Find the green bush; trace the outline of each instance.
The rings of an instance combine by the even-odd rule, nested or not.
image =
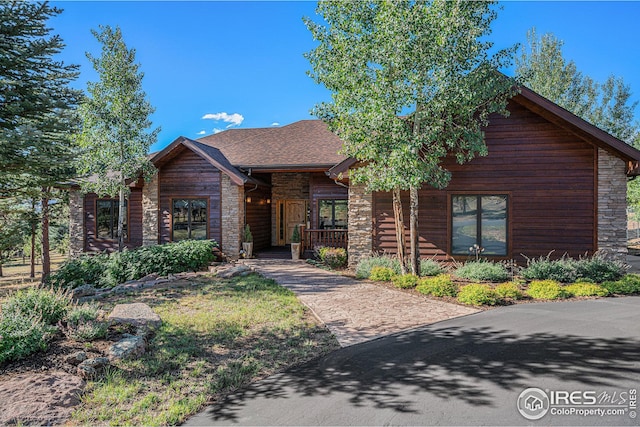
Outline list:
[[[67,314],[66,319],[66,328],[63,330],[66,336],[77,341],[92,341],[98,339],[105,338],[108,330],[108,323],[99,320],[100,311],[96,304],[85,304],[71,308]]]
[[[54,325],[64,318],[70,305],[71,299],[70,295],[66,291],[43,288],[39,288],[33,287],[26,290],[22,290],[15,293],[1,306],[1,311],[2,317],[9,317],[22,316],[26,318],[37,318],[46,325]]]
[[[557,281],[551,280],[539,280],[533,281],[529,284],[526,294],[533,298],[537,299],[541,299],[550,300],[559,299],[567,297],[567,294],[562,286]]]
[[[395,286],[402,289],[408,289],[416,287],[417,283],[418,283],[419,277],[411,274],[404,275],[399,275],[392,277],[392,281]]]
[[[590,283],[575,283],[564,287],[564,291],[568,294],[572,296],[605,296],[609,294],[609,291],[605,288],[599,285]]]
[[[18,311],[8,312],[3,311],[0,320],[0,364],[9,361],[13,361],[22,359],[38,351],[46,350],[48,340],[56,331],[55,327],[44,323],[41,318]]]
[[[396,276],[396,272],[392,269],[387,267],[377,266],[373,266],[370,272],[369,279],[377,281],[391,281],[394,276]]]
[[[601,283],[601,286],[608,290],[612,294],[617,294],[621,295],[632,294],[640,293],[640,275],[636,274],[627,274],[619,280],[615,281],[608,281]]]
[[[524,278],[528,280],[550,280],[565,283],[573,283],[578,277],[576,269],[576,260],[566,257],[555,260],[550,260],[550,254],[545,257],[541,257],[537,259],[527,259],[527,267],[524,268],[521,273]]]
[[[423,294],[436,296],[440,297],[447,296],[455,297],[458,292],[458,287],[451,279],[450,275],[441,274],[434,277],[425,277],[419,280],[416,290]]]
[[[397,274],[401,273],[399,262],[396,258],[392,258],[388,256],[380,255],[373,255],[368,257],[362,258],[358,263],[356,269],[356,278],[363,279],[370,278],[371,269],[376,266],[390,268]]]
[[[436,276],[443,273],[445,270],[438,262],[432,259],[420,260],[420,276]]]
[[[77,258],[66,262],[54,273],[49,277],[49,283],[56,287],[74,288],[87,283],[104,288],[112,287],[129,280],[136,280],[152,273],[163,275],[173,274],[188,271],[197,271],[208,265],[214,258],[213,250],[217,247],[217,242],[209,240],[186,240],[181,242],[137,248],[119,253],[91,255],[83,255]]]
[[[503,264],[486,261],[471,261],[456,269],[455,273],[458,277],[476,281],[480,281],[503,282],[509,278],[509,274],[506,268]]]
[[[494,291],[500,298],[504,299],[508,299],[517,300],[522,299],[524,295],[516,283],[512,282],[503,283],[495,286]]]
[[[605,281],[614,281],[620,279],[625,273],[627,266],[623,262],[616,260],[609,260],[597,254],[593,255],[595,256],[582,258],[576,261],[576,275],[578,279],[584,279],[589,280],[595,283],[599,283]]]
[[[323,247],[319,247],[316,251],[318,256],[323,263],[332,268],[341,268],[347,266],[347,251],[343,248]]]
[[[500,302],[500,299],[494,290],[488,284],[470,284],[461,287],[457,296],[458,301],[462,303],[476,306],[487,305],[495,305]]]

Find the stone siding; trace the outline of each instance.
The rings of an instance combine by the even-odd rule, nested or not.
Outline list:
[[[158,190],[158,174],[157,172],[149,182],[145,182],[142,192],[142,246],[158,245],[159,235],[159,227],[158,229],[159,219]]]
[[[625,162],[602,149],[598,149],[598,195],[597,218],[597,249],[608,253],[624,260],[627,253],[627,243],[626,228],[627,224],[626,207],[626,197],[627,183]]]
[[[75,258],[83,253],[85,236],[84,229],[84,211],[83,207],[84,203],[84,197],[80,190],[74,189],[69,190],[70,202],[70,210],[69,233],[69,237],[70,241],[69,246],[69,255],[71,258]]]
[[[370,255],[373,249],[372,202],[372,193],[365,193],[365,185],[349,185],[348,224],[348,248],[349,266],[355,266],[361,258]]]
[[[236,259],[240,256],[241,242],[244,220],[244,187],[238,186],[231,182],[229,176],[223,173],[221,176],[221,211],[222,216],[221,221],[222,228],[221,249],[227,258]]]
[[[272,200],[272,217],[271,244],[275,246],[278,245],[277,234],[277,229],[276,218],[278,218],[276,210],[278,206],[278,202],[287,199],[299,199],[310,200],[310,195],[309,191],[310,173],[296,173],[288,172],[286,173],[276,173],[272,174],[272,192],[271,196]]]

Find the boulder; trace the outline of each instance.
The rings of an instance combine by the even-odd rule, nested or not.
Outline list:
[[[249,266],[243,265],[232,267],[223,270],[219,269],[216,275],[218,278],[227,279],[242,275],[246,275],[251,274],[252,270]]]
[[[72,298],[77,299],[83,297],[92,296],[96,294],[97,290],[93,285],[89,284],[85,284],[83,285],[73,289],[72,292]]]
[[[80,363],[77,368],[77,374],[82,378],[87,379],[91,379],[96,377],[104,368],[110,364],[109,358],[103,357],[99,357],[97,358],[87,359]]]
[[[111,346],[108,351],[109,357],[112,361],[133,358],[141,356],[146,351],[146,342],[143,336],[137,335],[127,336]]]
[[[77,365],[86,360],[87,356],[85,352],[83,351],[77,351],[77,352],[67,355],[65,359],[66,362],[72,365]]]
[[[107,318],[113,324],[132,325],[138,328],[143,328],[151,330],[157,329],[162,323],[161,318],[155,313],[151,309],[147,304],[141,303],[134,303],[130,304],[117,304]]]

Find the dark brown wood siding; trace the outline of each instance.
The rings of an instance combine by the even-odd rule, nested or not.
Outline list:
[[[489,154],[462,165],[447,160],[446,168],[452,172],[452,179],[447,189],[441,191],[425,187],[420,191],[419,220],[420,248],[422,257],[448,258],[450,251],[450,198],[452,194],[505,194],[509,196],[508,258],[514,258],[522,262],[521,254],[531,257],[546,255],[553,250],[556,257],[565,254],[577,256],[594,250],[596,238],[596,206],[597,148],[512,101],[509,106],[511,114],[507,119],[500,116],[492,117],[485,134]],[[394,221],[390,193],[375,193],[374,198],[374,249],[395,254]],[[402,200],[405,207],[405,222],[408,227],[409,211],[408,195]]]
[[[246,222],[250,227],[254,241],[254,251],[269,248],[271,244],[271,188],[262,186],[258,187],[247,185],[245,188],[245,196],[251,198],[251,202],[246,202]],[[270,179],[269,175],[255,177],[268,184]]]
[[[348,200],[348,188],[339,185],[322,173],[313,173],[310,177],[310,221],[312,229],[318,229],[318,202],[321,200]]]
[[[208,229],[208,238],[221,242],[221,172],[199,156],[188,149],[185,149],[161,167],[159,173],[159,191],[160,219],[159,230],[161,243],[171,242],[172,206],[172,200],[181,198],[190,199],[206,199],[208,203],[208,214],[209,218]]]
[[[102,198],[93,193],[87,193],[84,198],[84,208],[85,218],[84,223],[85,237],[84,250],[88,252],[92,252],[113,251],[118,249],[118,244],[117,240],[103,239],[96,238],[96,201]],[[142,192],[141,188],[132,188],[128,201],[128,218],[129,236],[125,243],[126,248],[134,248],[142,245]]]

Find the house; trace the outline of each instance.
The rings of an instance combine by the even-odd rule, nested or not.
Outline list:
[[[351,264],[373,251],[395,253],[395,234],[390,193],[367,194],[362,185],[349,185],[348,172],[359,163],[338,153],[342,142],[319,121],[305,120],[279,128],[232,129],[196,140],[181,137],[151,158],[159,171],[151,182],[133,181],[127,207],[127,247],[149,245],[185,239],[211,238],[217,240],[226,256],[238,256],[243,226],[249,223],[254,237],[254,251],[289,244],[295,224],[303,225],[307,245],[326,244],[347,246]],[[446,167],[453,173],[450,185],[442,191],[425,186],[420,190],[419,227],[421,257],[444,260],[467,259],[474,243],[484,248],[483,256],[494,259],[525,259],[549,254],[577,256],[603,249],[621,256],[626,253],[626,181],[640,174],[640,152],[524,87],[521,92],[509,101],[510,117],[492,116],[484,135],[489,154],[462,165],[446,160]],[[116,202],[71,190],[71,252],[113,250],[117,245],[114,236]]]

